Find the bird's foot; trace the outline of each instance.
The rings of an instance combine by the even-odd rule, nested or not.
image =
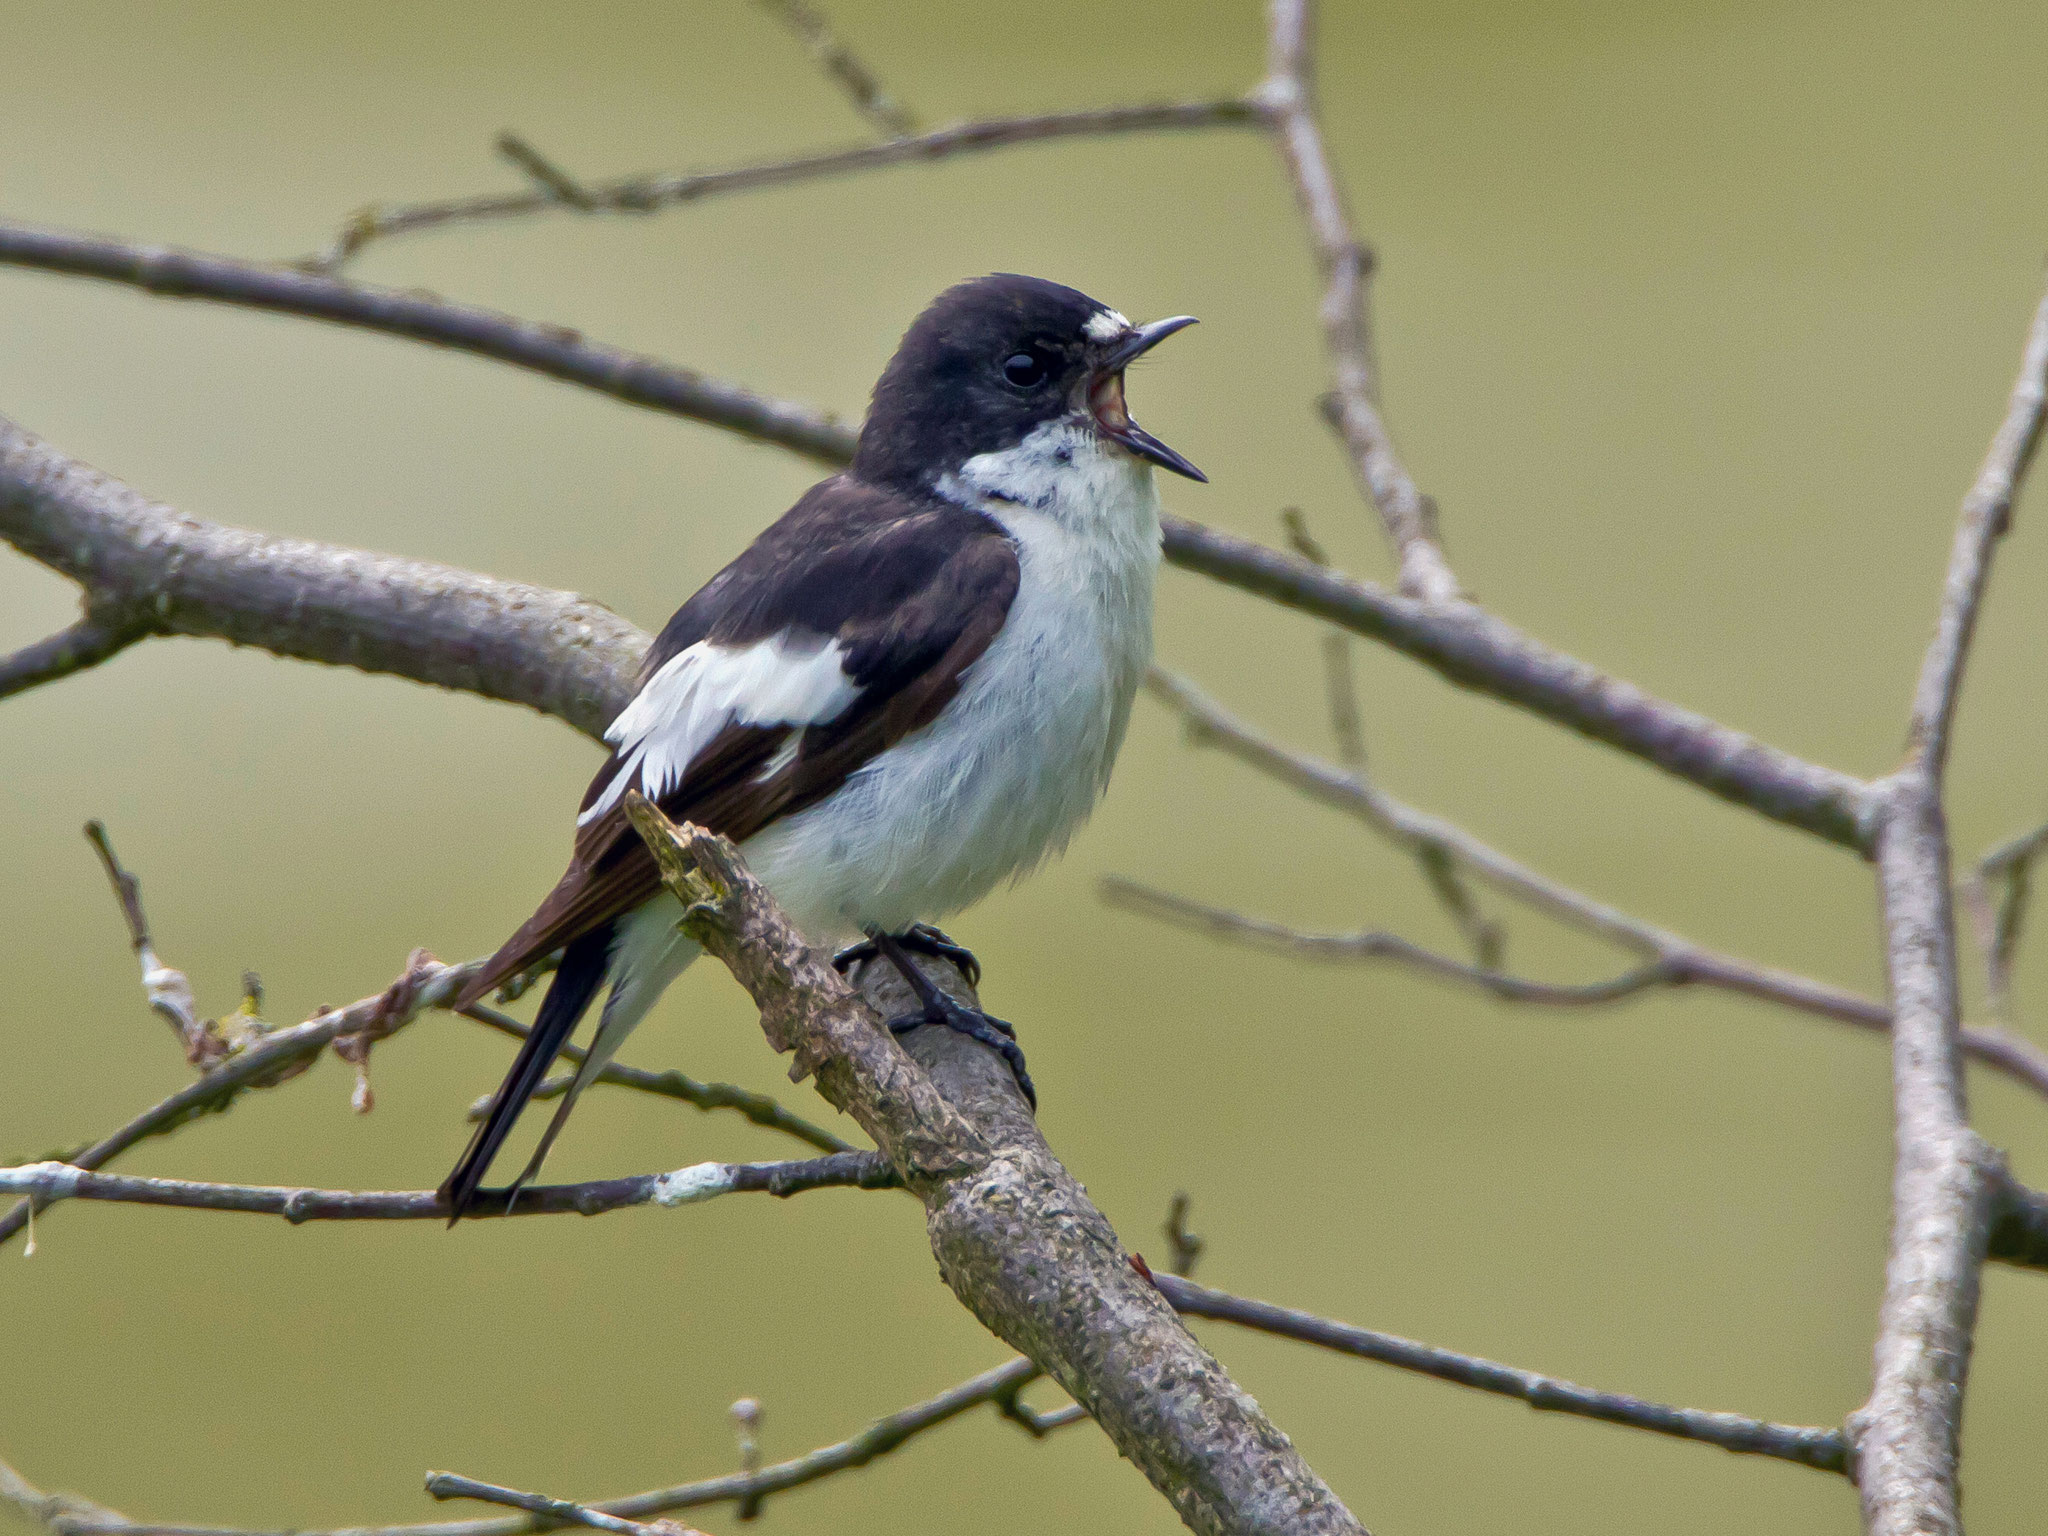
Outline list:
[[[965,1006],[939,992],[935,999],[927,999],[919,1011],[898,1016],[885,1021],[892,1033],[901,1034],[924,1025],[943,1025],[994,1050],[1008,1065],[1019,1089],[1034,1112],[1037,1107],[1035,1086],[1026,1066],[1025,1057],[1017,1040],[1014,1026],[1006,1021]]]
[[[926,1024],[946,1026],[994,1050],[1008,1064],[1019,1089],[1034,1112],[1037,1107],[1036,1093],[1012,1024],[959,1003],[933,982],[908,956],[911,949],[940,956],[958,965],[972,985],[979,980],[980,968],[974,957],[934,928],[920,924],[903,937],[870,930],[864,955],[854,955],[846,964],[868,957],[885,958],[897,969],[919,1000],[920,1010],[889,1019],[886,1026],[897,1035]]]
[[[971,950],[958,944],[935,926],[918,922],[901,934],[893,936],[895,943],[905,951],[925,954],[948,961],[958,968],[970,986],[979,987],[982,974],[981,964]],[[844,975],[855,965],[874,959],[883,954],[878,935],[871,936],[836,952],[831,962]]]

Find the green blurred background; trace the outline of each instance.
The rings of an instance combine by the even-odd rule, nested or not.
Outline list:
[[[2048,247],[2048,11],[2034,4],[1463,2],[1331,6],[1322,47],[1332,146],[1383,270],[1376,293],[1390,416],[1475,594],[1573,653],[1790,748],[1862,774],[1892,762],[1957,503],[2000,411]],[[1064,863],[956,924],[990,966],[989,1004],[1023,1023],[1052,1141],[1134,1246],[1155,1253],[1169,1193],[1190,1190],[1210,1282],[1621,1391],[1797,1421],[1838,1422],[1865,1391],[1890,1167],[1887,1062],[1875,1039],[1716,995],[1666,996],[1587,1016],[1514,1011],[1386,970],[1317,968],[1216,946],[1101,907],[1092,884],[1112,870],[1317,927],[1381,926],[1452,943],[1413,869],[1357,830],[1203,754],[1145,703],[1106,806]],[[763,1399],[767,1456],[790,1456],[1005,1357],[941,1286],[908,1201],[842,1192],[583,1221],[329,1227],[85,1205],[50,1215],[35,1259],[0,1253],[0,1452],[29,1476],[149,1517],[272,1527],[434,1518],[418,1482],[426,1466],[591,1498],[728,1470],[732,1399]],[[412,686],[180,640],[0,706],[0,1157],[86,1140],[188,1079],[140,994],[106,885],[76,829],[101,815],[144,886],[163,949],[219,1013],[255,966],[282,1021],[374,991],[419,943],[450,959],[489,950],[554,878],[593,747],[552,721]],[[1206,321],[1132,383],[1140,417],[1213,477],[1165,487],[1173,509],[1267,539],[1292,503],[1353,570],[1385,574],[1381,540],[1310,406],[1322,383],[1310,260],[1268,145],[1230,133],[1063,144],[602,223],[560,216],[389,243],[356,271],[550,320],[854,415],[902,325],[948,281],[999,267],[1066,279],[1141,317],[1191,310]],[[517,185],[488,144],[513,126],[581,174],[718,163],[860,137],[863,127],[774,22],[742,3],[237,5],[1,0],[0,210],[258,257],[307,252],[359,204]],[[193,515],[437,559],[589,592],[651,629],[815,476],[786,455],[495,366],[381,338],[0,270],[0,412]],[[1384,782],[1594,893],[1716,945],[1868,990],[1881,985],[1870,880],[1854,860],[1361,647],[1369,732]],[[1854,1495],[1830,1476],[1568,1419],[1215,1326],[1202,1334],[1375,1532],[1854,1530]],[[840,27],[927,120],[1241,89],[1262,66],[1253,5],[840,4]],[[377,1111],[352,1117],[340,1063],[131,1155],[132,1172],[352,1187],[430,1187],[465,1139],[462,1109],[501,1074],[505,1041],[439,1015],[376,1054]],[[1086,1426],[1034,1445],[987,1411],[766,1509],[773,1529],[838,1533],[1176,1529],[1169,1508]],[[1952,800],[1965,855],[2042,816],[2044,536],[2036,493],[2002,562],[1965,708]],[[1966,1474],[1975,1530],[2036,1529],[2048,1497],[2048,1288],[1994,1268],[1971,1387]],[[1164,577],[1159,654],[1291,741],[1324,750],[1315,627],[1192,577]],[[590,1100],[550,1165],[565,1180],[790,1150],[738,1120],[606,1090]],[[674,989],[627,1055],[818,1102],[785,1084],[729,977],[705,965]],[[2048,1174],[2048,1106],[1978,1075],[1977,1122],[2037,1181]],[[65,623],[73,594],[37,567],[0,555],[0,645]],[[1616,969],[1596,947],[1511,914],[1514,963],[1552,979]],[[2048,997],[2040,944],[2022,970],[2022,1002]]]

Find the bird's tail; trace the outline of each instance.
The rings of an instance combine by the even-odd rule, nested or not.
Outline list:
[[[440,1187],[439,1196],[450,1212],[451,1226],[471,1209],[492,1162],[524,1109],[605,979],[613,940],[611,923],[578,938],[565,949],[534,1024],[463,1155]]]

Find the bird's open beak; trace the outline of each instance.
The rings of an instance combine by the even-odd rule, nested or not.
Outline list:
[[[1169,336],[1197,322],[1194,316],[1177,316],[1134,328],[1095,368],[1088,391],[1088,404],[1099,431],[1131,452],[1155,464],[1204,484],[1208,478],[1192,463],[1138,426],[1130,417],[1124,397],[1124,367]]]

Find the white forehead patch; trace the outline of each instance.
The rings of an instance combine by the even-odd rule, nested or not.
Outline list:
[[[1084,331],[1091,339],[1099,343],[1108,343],[1131,329],[1130,323],[1125,316],[1113,310],[1103,310],[1090,317],[1084,325]]]

